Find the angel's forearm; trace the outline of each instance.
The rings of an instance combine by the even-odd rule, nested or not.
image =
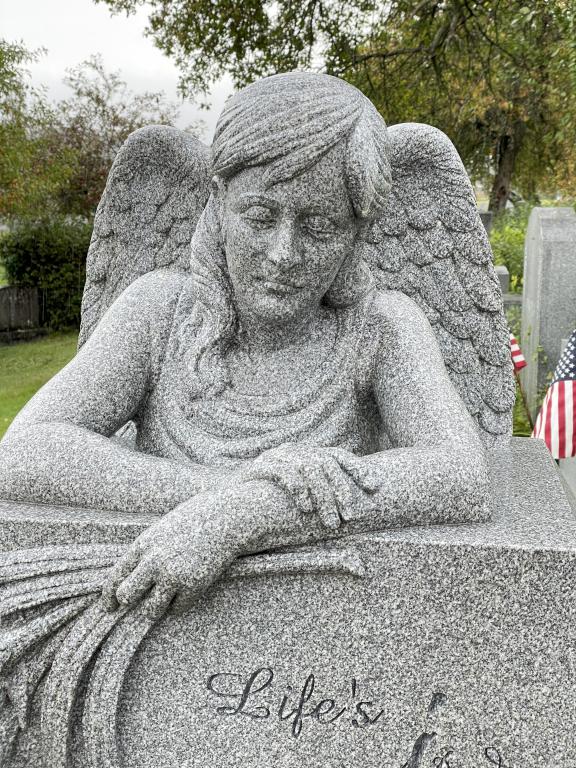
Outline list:
[[[384,522],[387,527],[400,527],[444,523],[457,523],[487,519],[489,514],[488,478],[485,456],[481,446],[467,443],[458,446],[416,447],[394,449],[365,457],[352,468],[352,474],[357,486],[365,490],[373,502],[375,519]],[[361,515],[355,514],[352,523],[362,525]]]
[[[80,427],[64,423],[36,423],[7,436],[0,446],[0,497],[17,501],[38,502],[133,512],[164,513],[200,492],[215,490],[222,482],[222,474],[214,470],[155,457],[129,450],[109,439]]]
[[[336,531],[325,528],[316,516],[303,516],[286,494],[271,483],[264,481],[252,481],[253,509],[251,519],[243,521],[247,538],[247,551],[257,551],[279,546],[303,544],[344,535],[408,526],[485,520],[489,517],[487,472],[483,454],[468,456],[454,449],[405,448],[392,450],[362,458],[354,458],[353,467],[348,474],[354,481],[357,491],[356,500],[346,512],[346,519]]]

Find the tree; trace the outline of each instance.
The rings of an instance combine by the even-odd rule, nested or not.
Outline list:
[[[453,0],[247,0],[239,5],[235,0],[147,0],[150,13],[148,32],[161,50],[173,57],[182,71],[181,88],[184,93],[205,93],[210,84],[227,71],[240,86],[259,76],[313,65],[344,77],[362,89],[377,105],[388,122],[413,120],[434,123],[452,138],[473,177],[490,185],[490,209],[499,211],[507,204],[513,184],[525,195],[534,196],[560,168],[574,167],[576,111],[576,7],[573,0]],[[117,12],[133,13],[144,0],[98,0]]]
[[[166,100],[162,93],[132,94],[118,72],[107,73],[100,57],[93,57],[69,71],[65,81],[72,91],[70,98],[51,104],[43,91],[34,89],[29,85],[25,65],[37,59],[43,51],[29,51],[23,45],[0,41],[0,215],[5,218],[30,219],[49,218],[59,215],[79,215],[89,218],[94,212],[102,193],[110,167],[119,148],[133,130],[151,123],[173,124],[179,114],[177,108]]]
[[[60,191],[60,207],[64,212],[90,216],[94,211],[103,191],[108,173],[115,156],[130,133],[138,128],[154,123],[173,125],[178,116],[178,108],[167,100],[161,92],[147,92],[135,94],[128,89],[119,72],[107,72],[100,56],[94,56],[78,66],[69,70],[64,81],[72,90],[71,97],[58,103],[55,107],[54,133],[60,143],[74,153],[76,160],[73,172],[67,183]]]
[[[35,61],[42,52],[27,50],[23,45],[0,40],[0,217],[28,217],[32,215],[53,213],[57,208],[56,196],[71,175],[74,159],[71,152],[58,144],[50,129],[55,120],[55,113],[44,97],[43,93],[32,88],[28,81],[25,65]]]

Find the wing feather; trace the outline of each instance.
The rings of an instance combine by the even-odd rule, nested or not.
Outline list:
[[[134,132],[123,145],[111,169],[103,196],[97,210],[92,238],[87,259],[87,275],[82,304],[82,321],[79,344],[85,342],[107,309],[124,289],[143,274],[161,268],[188,271],[189,245],[197,223],[209,196],[209,150],[196,138],[182,131],[165,126],[150,126]]]
[[[389,129],[393,185],[386,209],[370,230],[369,242],[363,246],[363,253],[382,289],[399,290],[412,297],[425,313],[435,329],[451,379],[477,424],[487,445],[507,439],[511,431],[511,419],[515,390],[509,347],[509,338],[499,283],[493,267],[490,246],[479,216],[472,187],[457,152],[447,137],[434,127],[418,124],[400,124]]]

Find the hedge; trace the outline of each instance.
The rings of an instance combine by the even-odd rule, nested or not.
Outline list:
[[[66,218],[47,221],[21,222],[13,225],[9,232],[0,237],[0,260],[4,266],[8,283],[22,287],[38,287],[40,291],[42,324],[54,329],[79,328],[81,300],[85,279],[85,264],[93,223]]]

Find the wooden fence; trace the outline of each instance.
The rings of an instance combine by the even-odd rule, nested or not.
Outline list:
[[[13,286],[2,286],[0,290],[0,332],[5,331],[23,330],[36,328],[40,327],[40,304],[38,288],[21,288]]]

